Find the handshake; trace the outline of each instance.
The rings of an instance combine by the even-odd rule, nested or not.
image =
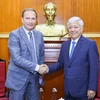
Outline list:
[[[39,66],[38,73],[42,75],[48,73],[49,69],[47,65],[45,64],[43,64]]]

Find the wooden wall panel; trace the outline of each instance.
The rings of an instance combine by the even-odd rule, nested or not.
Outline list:
[[[19,26],[21,22],[20,21],[20,17],[19,17],[21,13],[20,8],[20,2],[19,1],[21,0],[2,0],[2,2],[0,4],[1,5],[0,10],[0,15],[1,13],[0,18],[1,16],[0,21],[0,32],[8,32],[18,27],[19,27]]]
[[[100,13],[100,1],[98,0],[42,0],[40,3],[40,0],[3,0],[0,4],[0,14],[1,12],[0,21],[0,32],[9,32],[14,29],[20,26],[21,24],[21,13],[23,9],[29,7],[33,7],[38,13],[38,24],[43,23],[45,22],[45,18],[43,14],[43,8],[46,3],[51,2],[55,3],[57,7],[57,15],[55,19],[56,22],[59,23],[66,25],[67,20],[72,16],[77,16],[81,17],[84,21],[85,25],[84,30],[86,32],[99,32],[100,30],[100,19],[99,21]]]
[[[85,24],[84,29],[85,32],[100,32],[100,19],[99,21],[100,17],[100,12],[99,14],[100,10],[100,0],[72,0],[71,5],[73,6],[71,8],[72,16],[77,16],[81,17],[84,21]]]

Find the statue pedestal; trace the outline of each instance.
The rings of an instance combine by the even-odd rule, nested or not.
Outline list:
[[[62,42],[63,41],[45,41],[45,63],[53,63],[57,61],[58,59],[59,54]]]
[[[63,75],[63,70],[64,69],[60,70],[51,74],[47,74],[43,76],[44,80],[45,84],[44,82],[44,88],[43,86],[44,90],[44,99],[46,100],[50,100],[52,95],[52,88],[56,88],[57,89],[57,93],[56,96],[57,100],[61,97],[64,97],[64,90],[63,85],[64,87],[64,83],[63,80],[64,82]],[[62,42],[65,42],[63,41],[45,41],[45,64],[50,65],[54,63],[58,60],[59,55]]]

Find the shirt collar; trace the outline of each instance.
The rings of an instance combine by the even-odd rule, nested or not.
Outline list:
[[[76,39],[75,40],[71,39],[71,43],[74,41],[77,43],[80,37]]]
[[[28,33],[30,32],[23,27],[25,26],[22,26],[26,34],[29,35]],[[33,33],[33,29],[31,32]]]

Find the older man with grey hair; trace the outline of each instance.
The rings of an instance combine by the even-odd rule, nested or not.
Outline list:
[[[65,100],[91,100],[89,99],[93,100],[96,94],[97,89],[98,71],[99,59],[97,46],[95,41],[92,40],[87,38],[82,35],[84,23],[83,23],[82,19],[76,16],[72,17],[68,20],[67,27],[69,34],[71,37],[71,39],[62,43],[62,44],[59,57],[57,62],[55,64],[48,66],[48,73],[51,73],[61,69],[62,68],[64,68],[64,84]]]
[[[68,25],[76,21],[82,26],[84,26],[84,23],[82,19],[76,16],[72,17],[68,20],[67,25],[68,28]]]

